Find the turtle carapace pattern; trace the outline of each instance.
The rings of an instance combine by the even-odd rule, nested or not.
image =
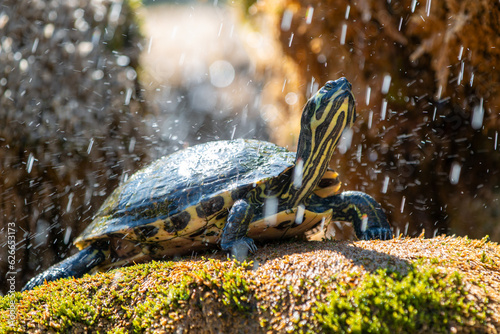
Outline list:
[[[308,100],[303,110],[297,154],[271,143],[254,140],[215,141],[191,147],[161,158],[136,173],[109,196],[97,213],[92,222],[74,242],[81,251],[53,266],[30,280],[23,290],[30,289],[45,282],[71,276],[79,277],[92,270],[104,270],[122,265],[186,254],[199,250],[220,247],[239,259],[244,259],[249,251],[256,252],[255,240],[280,239],[303,235],[307,232],[335,221],[351,222],[358,239],[392,239],[391,228],[381,207],[372,197],[362,192],[350,191],[338,193],[340,186],[337,173],[328,166],[335,148],[344,130],[351,127],[356,118],[355,103],[350,84],[344,77],[334,81],[330,81]]]

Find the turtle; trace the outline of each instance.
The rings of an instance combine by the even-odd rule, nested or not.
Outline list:
[[[80,277],[89,272],[102,271],[129,264],[164,259],[202,250],[219,247],[239,260],[245,259],[249,252],[255,253],[257,248],[254,241],[299,237],[335,221],[351,222],[358,239],[392,239],[392,231],[381,205],[366,193],[355,191],[339,192],[340,182],[337,173],[328,165],[344,130],[352,126],[356,117],[355,102],[350,82],[344,77],[334,81],[330,80],[305,103],[301,118],[301,127],[296,154],[272,143],[251,139],[223,140],[199,144],[160,158],[134,174],[107,198],[85,230],[73,241],[80,251],[31,279],[22,290],[29,290],[45,282],[67,277]]]

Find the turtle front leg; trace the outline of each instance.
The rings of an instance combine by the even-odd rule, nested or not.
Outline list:
[[[226,223],[223,229],[221,239],[221,248],[226,251],[230,252],[232,257],[236,258],[239,261],[244,261],[248,255],[248,251],[254,253],[257,249],[252,239],[246,236],[248,229],[248,227],[254,215],[253,208],[247,200],[240,199],[234,203],[231,209]]]
[[[89,272],[93,268],[97,266],[105,260],[109,247],[108,243],[96,243],[91,245],[70,257],[50,267],[45,271],[32,278],[22,289],[21,291],[31,290],[35,287],[43,284],[46,282],[54,281],[63,278],[73,277],[78,278]]]
[[[356,191],[347,191],[342,193],[324,198],[314,195],[312,196],[307,209],[319,213],[332,209],[332,221],[337,221],[352,222],[357,237],[362,240],[367,240],[376,239],[387,240],[393,237],[392,231],[385,214],[382,209],[379,203],[375,201],[372,197],[365,193]]]

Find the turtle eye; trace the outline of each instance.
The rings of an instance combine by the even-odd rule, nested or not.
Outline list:
[[[324,87],[327,90],[331,90],[334,86],[335,82],[331,80],[327,82]]]

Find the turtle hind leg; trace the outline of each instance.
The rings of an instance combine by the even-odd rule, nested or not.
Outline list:
[[[337,221],[352,222],[357,238],[364,240],[378,239],[385,240],[393,238],[392,230],[384,213],[379,203],[375,201],[372,197],[365,193],[356,191],[347,191],[342,193],[324,198],[313,195],[307,209],[316,212],[324,212],[328,210],[332,210],[332,221]]]
[[[43,284],[47,281],[48,282],[57,280],[63,278],[73,277],[78,278],[89,272],[93,268],[97,266],[105,260],[106,256],[105,252],[107,252],[109,247],[106,242],[106,245],[96,243],[91,245],[70,257],[50,267],[45,271],[32,278],[23,288],[21,291],[31,290],[35,287]]]

